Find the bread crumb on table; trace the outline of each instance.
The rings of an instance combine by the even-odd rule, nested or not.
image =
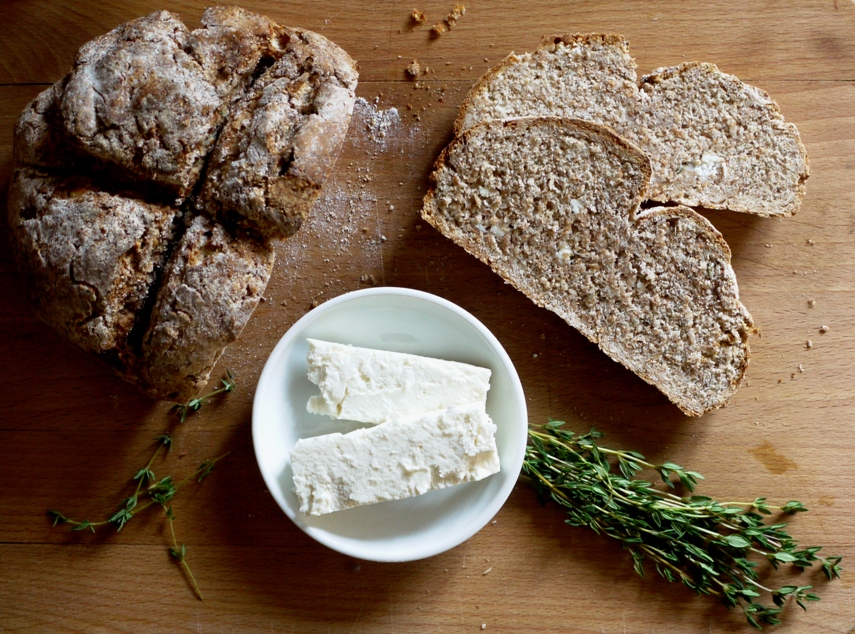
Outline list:
[[[827,331],[828,333],[829,328],[827,325],[823,325],[819,328],[819,332],[823,334],[825,334]]]
[[[811,349],[813,346],[812,340],[807,340],[805,344],[805,348],[807,349]]]
[[[417,60],[413,60],[406,68],[405,71],[407,75],[413,78],[418,78],[421,74],[421,68]]]
[[[449,29],[453,28],[458,20],[465,14],[466,8],[464,4],[456,4],[445,18],[445,22],[447,23]]]
[[[415,22],[420,24],[426,22],[426,17],[424,12],[414,8],[411,13],[411,19]]]
[[[434,25],[431,30],[431,36],[438,37],[447,31],[453,29],[457,22],[466,12],[466,7],[462,4],[455,4],[443,21],[441,21]]]
[[[813,308],[816,304],[816,301],[813,299],[808,299],[807,303],[809,308]]]

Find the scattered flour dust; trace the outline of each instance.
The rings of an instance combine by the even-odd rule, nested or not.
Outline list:
[[[373,165],[382,156],[407,156],[421,131],[419,126],[403,125],[397,108],[379,109],[365,98],[356,98],[353,116],[344,145],[335,167],[325,183],[322,194],[300,231],[289,239],[276,245],[277,269],[281,267],[304,278],[313,277],[313,272],[322,267],[331,272],[355,266],[382,267],[382,236],[378,211],[378,198],[389,198],[390,191],[378,192]],[[334,296],[332,288],[323,294],[327,298]],[[345,292],[354,288],[343,288],[340,292]],[[324,255],[318,260],[319,252]]]
[[[364,98],[358,97],[354,109],[354,119],[351,125],[358,124],[368,133],[368,137],[382,150],[386,150],[391,136],[401,131],[402,125],[398,110],[394,107],[384,110],[378,110]]]
[[[237,372],[241,380],[254,384],[272,341],[311,308],[338,295],[369,286],[385,284],[383,254],[383,222],[388,222],[390,206],[387,202],[398,192],[398,175],[389,171],[405,164],[417,144],[425,145],[420,126],[403,124],[396,108],[381,109],[360,97],[356,102],[348,134],[334,168],[326,180],[320,198],[300,230],[292,238],[274,243],[276,258],[274,270],[261,303],[239,344],[227,347],[222,362]],[[377,165],[385,165],[382,177],[377,171]]]

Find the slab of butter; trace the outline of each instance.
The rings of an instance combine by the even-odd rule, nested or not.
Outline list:
[[[362,348],[312,339],[307,339],[309,345],[308,358],[308,379],[320,387],[321,393],[308,399],[307,410],[312,413],[329,415],[334,418],[376,424],[395,419],[401,419],[457,405],[479,402],[483,411],[486,401],[491,370],[466,364],[401,353]]]
[[[392,420],[376,426],[356,430],[344,435],[337,433],[299,440],[291,453],[294,485],[302,513],[320,515],[363,505],[411,497],[466,482],[480,480],[499,471],[500,465],[495,439],[496,427],[480,402],[449,408],[406,420]]]

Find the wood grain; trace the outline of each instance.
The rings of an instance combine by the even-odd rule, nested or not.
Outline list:
[[[740,615],[652,577],[638,579],[621,548],[584,530],[566,527],[558,510],[540,505],[530,490],[519,486],[492,523],[460,547],[428,560],[403,564],[361,562],[328,550],[304,536],[277,507],[257,473],[250,436],[251,398],[262,366],[277,340],[312,304],[373,283],[410,287],[439,294],[477,315],[505,345],[523,380],[532,424],[564,416],[580,429],[596,424],[612,444],[691,466],[707,476],[701,492],[721,498],[801,499],[812,511],[791,520],[797,538],[855,560],[855,166],[855,4],[849,0],[697,3],[538,0],[473,4],[455,29],[436,40],[408,21],[409,3],[301,1],[244,3],[276,20],[321,31],[360,60],[360,94],[379,112],[395,106],[402,117],[385,139],[372,133],[369,119],[357,115],[324,199],[300,234],[277,248],[278,264],[262,303],[239,341],[227,350],[215,373],[234,368],[240,391],[175,428],[176,448],[154,471],[188,474],[204,457],[233,451],[206,483],[183,491],[175,501],[176,527],[206,600],[195,600],[179,568],[168,561],[166,528],[157,514],[136,519],[118,534],[91,535],[50,528],[44,510],[53,507],[89,519],[105,515],[126,492],[125,479],[146,461],[153,437],[174,426],[166,404],[151,402],[33,318],[8,248],[5,219],[0,238],[0,350],[5,366],[0,416],[0,632],[477,632],[485,623],[487,632],[747,632]],[[706,213],[730,244],[743,298],[763,333],[754,340],[747,380],[729,407],[696,420],[684,418],[660,393],[611,361],[554,315],[538,308],[417,217],[432,161],[451,136],[451,124],[470,84],[508,52],[534,49],[544,33],[597,30],[625,33],[642,72],[686,60],[710,61],[769,92],[799,129],[810,156],[812,173],[803,207],[795,218],[771,220],[723,212]],[[69,70],[77,47],[120,23],[163,6],[155,2],[32,1],[0,4],[0,205],[4,206],[11,166],[11,129],[25,103]],[[829,585],[815,579],[822,600],[806,614],[788,608],[782,632],[852,632],[855,627],[855,575]],[[205,3],[185,0],[168,5],[194,25]],[[403,68],[414,58],[434,71],[417,84],[406,79]],[[445,14],[453,2],[418,3],[432,24]]]

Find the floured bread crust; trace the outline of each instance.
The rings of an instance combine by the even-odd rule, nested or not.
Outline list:
[[[298,230],[319,196],[324,178],[334,163],[347,131],[354,106],[357,75],[353,61],[345,52],[322,37],[307,31],[282,27],[277,38],[280,48],[277,59],[254,83],[251,89],[233,105],[228,121],[213,151],[199,201],[202,207],[238,224],[269,237],[286,238]]]
[[[66,131],[90,153],[118,165],[144,179],[161,181],[175,187],[180,196],[187,195],[200,174],[204,158],[215,140],[217,130],[224,117],[223,100],[215,86],[208,81],[200,63],[186,51],[189,31],[177,15],[167,11],[160,11],[127,23],[81,47],[62,98],[61,109]]]
[[[546,116],[482,122],[455,139],[438,158],[422,213],[424,219],[481,260],[536,303],[555,312],[619,362],[658,388],[688,415],[697,416],[727,403],[743,378],[749,357],[748,336],[753,329],[752,319],[740,300],[727,245],[710,223],[688,207],[668,207],[639,211],[651,174],[650,161],[641,150],[604,127],[584,121]]]
[[[38,315],[67,339],[85,350],[108,356],[114,362],[128,353],[128,338],[159,270],[165,263],[178,209],[98,190],[93,182],[77,178],[52,177],[26,168],[15,172],[10,194],[10,224],[18,260],[29,282],[27,290]]]
[[[143,338],[140,372],[147,393],[156,398],[185,401],[196,394],[207,382],[213,367],[225,347],[237,339],[257,306],[271,274],[275,254],[270,244],[239,234],[232,234],[215,221],[201,215],[193,218],[170,260],[154,306],[148,328]]]

